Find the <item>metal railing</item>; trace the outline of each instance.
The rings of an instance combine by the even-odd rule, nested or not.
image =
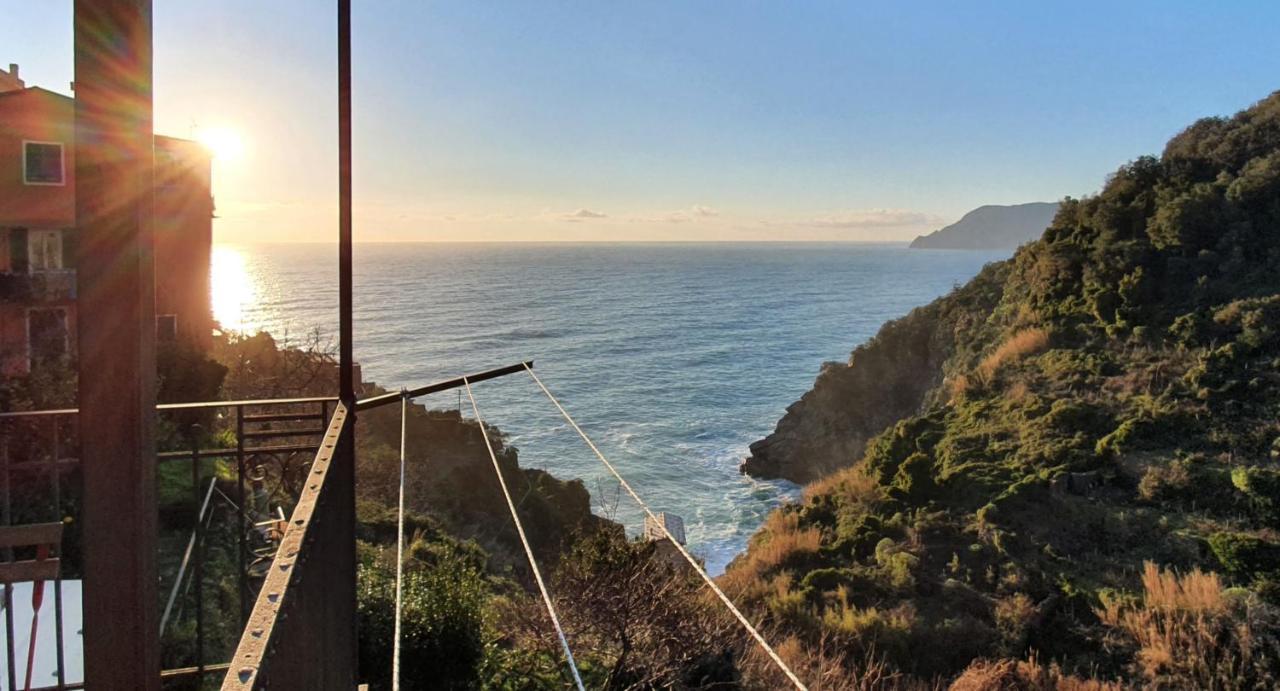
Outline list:
[[[59,269],[26,273],[0,272],[0,299],[9,302],[62,302],[76,299],[77,295],[76,270],[72,269]]]
[[[158,405],[160,450],[157,454],[160,536],[157,546],[164,614],[161,624],[163,677],[168,682],[224,672],[285,530],[285,517],[293,511],[337,400],[327,397],[210,402]],[[75,623],[80,617],[78,595],[65,602],[64,580],[76,594],[83,569],[80,560],[80,444],[75,409],[0,413],[0,527],[55,522],[64,524],[60,571],[52,583],[52,618],[45,603],[31,609],[43,627],[53,627],[52,656],[45,647],[51,640],[42,632],[32,688],[83,688],[82,670],[67,668],[78,659]],[[20,688],[30,650],[17,650],[18,633],[28,623],[15,621],[15,601],[24,607],[27,585],[6,583],[4,587],[4,664],[7,688]],[[0,556],[9,561],[24,556],[6,548]],[[66,622],[69,608],[74,621]]]

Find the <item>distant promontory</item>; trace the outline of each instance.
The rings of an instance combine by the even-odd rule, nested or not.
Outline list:
[[[1027,242],[1038,239],[1053,219],[1059,205],[1055,202],[1035,202],[1008,206],[985,205],[972,210],[956,222],[927,235],[917,237],[909,246],[913,249],[1013,249]]]

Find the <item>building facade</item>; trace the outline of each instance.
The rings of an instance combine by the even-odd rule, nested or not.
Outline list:
[[[107,315],[78,315],[76,307],[76,269],[78,237],[75,215],[75,153],[74,100],[37,87],[26,87],[13,64],[8,72],[0,68],[0,376],[23,376],[44,361],[62,360],[74,355],[77,319],[111,317]],[[158,340],[183,340],[203,349],[209,346],[213,326],[209,289],[209,267],[212,239],[211,156],[203,146],[187,140],[159,136],[155,138],[154,189],[154,240],[157,329]]]

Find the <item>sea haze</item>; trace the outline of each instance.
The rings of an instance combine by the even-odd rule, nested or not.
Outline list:
[[[789,483],[755,481],[737,473],[748,444],[770,432],[788,405],[810,388],[822,362],[847,359],[851,349],[875,334],[880,325],[950,290],[1005,253],[969,251],[911,251],[903,245],[829,244],[535,244],[368,244],[355,250],[355,352],[365,379],[396,389],[534,358],[539,375],[652,507],[683,516],[692,551],[705,557],[712,573],[720,573],[776,504],[798,493]],[[330,340],[336,329],[336,250],[320,245],[221,245],[214,249],[214,310],[226,326],[251,331],[263,329],[296,341],[317,329]],[[592,493],[597,513],[612,513],[634,533],[643,519],[628,497],[616,497],[616,484],[527,376],[517,375],[474,386],[482,415],[509,435],[523,466],[544,468],[561,478],[581,478]],[[427,398],[432,407],[456,407],[456,392]]]

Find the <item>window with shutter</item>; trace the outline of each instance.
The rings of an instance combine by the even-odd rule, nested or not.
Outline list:
[[[59,270],[63,268],[62,230],[30,230],[27,234],[29,265],[30,271],[48,271]]]

